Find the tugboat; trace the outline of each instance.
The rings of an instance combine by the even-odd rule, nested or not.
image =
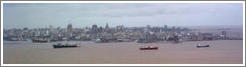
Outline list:
[[[58,43],[56,44],[55,45],[54,43],[53,48],[69,48],[78,47],[78,45],[76,44],[71,44],[65,43],[67,44]]]
[[[158,47],[150,46],[144,46],[146,47],[141,47],[140,50],[158,50]]]

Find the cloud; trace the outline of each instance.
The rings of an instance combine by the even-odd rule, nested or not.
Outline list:
[[[214,4],[199,3],[185,4],[181,3],[175,4],[176,3],[164,4],[157,3],[153,4],[126,4],[122,3],[118,4],[98,4],[94,3],[90,4],[54,4],[4,4],[4,28],[13,28],[17,27],[18,28],[29,27],[33,28],[38,27],[46,27],[49,25],[65,27],[69,23],[73,23],[75,27],[81,27],[90,26],[93,24],[97,24],[100,26],[104,26],[107,22],[113,26],[119,25],[134,26],[138,26],[153,25],[160,26],[165,24],[170,25],[177,25],[181,26],[185,25],[189,26],[196,25],[232,25],[230,24],[241,25],[242,23],[242,12],[242,4],[222,3],[212,3]]]

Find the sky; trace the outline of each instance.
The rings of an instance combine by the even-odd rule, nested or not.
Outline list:
[[[77,28],[90,27],[94,24],[105,27],[107,22],[112,28],[119,25],[123,25],[126,27],[136,27],[149,25],[154,26],[162,26],[166,25],[173,26],[198,26],[221,25],[243,25],[243,3],[114,3],[116,4],[110,3],[75,3],[71,4],[67,3],[4,3],[3,8],[3,24],[5,29],[14,28],[22,28],[26,27],[31,28],[43,28],[51,26],[56,27],[61,27],[65,28],[68,24],[72,24],[73,26]]]

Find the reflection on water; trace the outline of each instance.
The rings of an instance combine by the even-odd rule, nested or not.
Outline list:
[[[68,42],[79,43],[81,47],[75,48],[63,48],[55,49],[51,46],[55,43],[33,43],[30,41],[4,41],[3,52],[3,59],[5,64],[40,64],[38,63],[45,64],[55,64],[57,63],[62,64],[67,63],[72,64],[70,63],[77,64],[89,64],[93,63],[100,64],[184,64],[182,63],[189,64],[219,64],[223,63],[232,64],[241,64],[243,60],[243,40],[219,40],[218,41],[214,41],[192,42],[185,42],[176,44],[172,43],[165,42],[153,43],[148,43],[144,44],[132,42],[112,43],[97,43],[82,41],[70,41]],[[158,46],[160,50],[139,50],[139,48],[147,45]],[[196,48],[197,43],[208,44],[212,47],[204,48]]]

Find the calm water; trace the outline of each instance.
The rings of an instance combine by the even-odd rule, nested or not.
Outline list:
[[[80,42],[76,42],[81,44],[79,48],[60,48],[56,49],[52,48],[52,43],[33,43],[29,41],[17,41],[19,42],[4,41],[3,52],[4,64],[96,64],[151,64],[222,64],[242,64],[243,60],[243,40],[219,40],[217,41],[206,41],[200,42],[205,44],[209,43],[212,46],[208,48],[197,48],[195,47],[198,42],[185,42],[177,44],[170,43],[164,42],[158,43],[154,43],[142,44],[133,42],[113,43],[106,43]],[[138,48],[146,45],[151,45],[160,47],[160,50],[140,50]]]

